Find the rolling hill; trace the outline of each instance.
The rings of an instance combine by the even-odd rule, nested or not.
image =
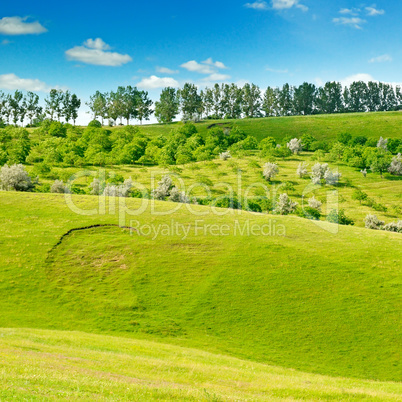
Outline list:
[[[277,366],[328,375],[387,381],[400,381],[400,320],[401,302],[399,288],[401,281],[402,240],[399,234],[348,227],[338,227],[322,222],[320,227],[306,219],[255,214],[230,210],[219,210],[215,213],[208,207],[193,206],[193,214],[187,211],[187,206],[155,201],[153,214],[151,201],[140,215],[130,215],[119,222],[118,211],[107,205],[104,213],[76,214],[69,209],[63,195],[0,192],[0,226],[2,234],[0,252],[0,328],[37,328],[79,331],[161,341],[174,345],[189,347]],[[98,198],[89,196],[72,196],[75,207],[88,210],[98,207]],[[141,200],[124,200],[131,211],[140,207]],[[174,213],[166,214],[170,209],[178,208]]]
[[[0,400],[70,400],[75,399],[84,400],[159,401],[163,400],[202,401],[236,401],[257,400],[261,401],[284,400],[318,400],[353,401],[370,400],[393,401],[402,395],[400,384],[395,383],[330,377],[260,364],[231,357],[163,343],[76,332],[23,329],[0,329]]]
[[[271,136],[278,140],[280,140],[287,136],[296,137],[300,137],[306,133],[313,135],[318,140],[326,140],[335,139],[339,133],[348,133],[354,136],[365,136],[369,138],[378,138],[381,136],[385,138],[400,138],[402,135],[401,131],[402,121],[402,111],[395,112],[357,113],[325,115],[299,116],[277,117],[233,120],[207,120],[196,124],[197,129],[201,134],[205,134],[209,127],[216,125],[224,127],[230,127],[233,125],[237,125],[249,135],[255,136],[259,141],[267,136]],[[183,123],[175,123],[166,125],[158,124],[146,125],[139,126],[140,130],[146,134],[151,135],[167,135],[174,128]]]

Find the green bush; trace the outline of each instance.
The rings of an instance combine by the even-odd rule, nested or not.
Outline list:
[[[344,210],[342,209],[341,208],[338,212],[336,209],[332,209],[328,215],[327,217],[327,221],[333,223],[344,225],[354,225],[354,221],[346,216]]]
[[[93,120],[88,123],[88,127],[91,127],[102,128],[102,123],[95,119]]]

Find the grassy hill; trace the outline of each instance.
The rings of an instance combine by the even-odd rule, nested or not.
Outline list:
[[[402,135],[401,129],[402,125],[402,112],[377,112],[375,113],[356,113],[325,115],[278,117],[250,119],[228,120],[208,120],[196,124],[198,130],[201,134],[205,134],[210,126],[216,125],[220,125],[224,127],[230,127],[234,124],[238,126],[249,135],[253,135],[260,140],[270,135],[279,141],[286,136],[299,137],[307,132],[312,135],[318,140],[322,140],[335,139],[338,134],[347,132],[354,136],[365,136],[369,138],[378,138],[382,136],[385,138],[400,138]],[[167,135],[173,128],[182,123],[172,123],[174,124],[164,125],[156,124],[139,126],[141,131],[149,135]]]
[[[399,288],[401,281],[402,240],[400,234],[372,231],[351,227],[340,227],[337,233],[329,232],[334,226],[326,222],[321,228],[306,219],[255,214],[221,209],[221,215],[213,214],[210,208],[193,205],[196,215],[188,212],[185,205],[157,202],[154,206],[159,214],[180,206],[178,211],[169,215],[151,214],[151,204],[139,215],[128,216],[124,224],[142,228],[139,232],[107,225],[67,232],[72,229],[102,224],[118,224],[117,212],[80,215],[71,212],[62,195],[0,192],[0,229],[2,234],[0,252],[0,327],[23,327],[74,330],[156,340],[270,364],[322,374],[391,381],[401,379],[400,342],[401,324],[399,318],[401,307]],[[90,210],[99,204],[96,197],[73,196],[74,205]],[[253,231],[247,237],[238,231],[248,222]],[[132,210],[140,206],[141,200],[124,200]],[[171,232],[175,226],[189,228],[189,234]],[[156,238],[147,224],[164,230]],[[272,235],[263,236],[258,229],[266,223],[265,232]],[[213,225],[227,228],[221,234]]]
[[[226,356],[160,343],[75,332],[22,329],[0,329],[0,400],[7,400],[118,400],[139,401],[170,400],[197,401],[294,400],[318,400],[353,401],[370,400],[393,401],[401,397],[402,391],[400,384],[388,382],[379,382],[322,376],[255,363]]]

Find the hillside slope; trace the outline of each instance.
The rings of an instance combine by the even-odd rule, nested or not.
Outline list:
[[[209,127],[215,125],[220,125],[224,127],[230,127],[234,124],[238,126],[249,135],[253,135],[259,140],[271,136],[278,140],[280,140],[287,136],[298,137],[306,133],[313,135],[318,140],[323,140],[336,139],[337,135],[343,133],[349,133],[354,136],[365,136],[369,138],[378,138],[382,136],[385,138],[402,138],[402,112],[377,112],[375,113],[356,113],[325,115],[303,116],[275,117],[250,119],[228,120],[208,120],[196,124],[197,129],[201,134],[205,134]],[[151,135],[166,135],[181,122],[167,125],[145,125],[139,126],[140,130],[145,133]]]
[[[282,400],[326,400],[349,401],[373,400],[392,401],[402,396],[401,384],[328,377],[265,365],[167,344],[74,332],[24,329],[0,329],[0,400],[20,400],[49,399],[66,400],[107,400],[148,401],[159,400],[209,401]]]
[[[401,235],[349,227],[336,227],[325,222],[321,228],[307,220],[294,217],[259,215],[229,210],[218,210],[222,215],[213,214],[210,208],[195,206],[196,214],[189,214],[185,205],[170,215],[150,214],[151,204],[140,215],[128,217],[124,224],[141,228],[140,233],[112,226],[99,226],[67,233],[71,229],[102,224],[118,224],[117,213],[86,216],[72,213],[61,195],[0,193],[0,228],[2,235],[0,253],[0,327],[30,327],[75,330],[157,339],[271,364],[318,373],[383,380],[399,380],[401,376],[399,336],[401,332],[399,316],[401,308],[399,288],[401,281],[402,240]],[[97,197],[73,196],[74,204],[88,210],[97,206]],[[165,212],[180,205],[156,201],[156,212]],[[138,208],[141,200],[124,200],[131,209]],[[189,228],[189,234],[172,232],[176,226]],[[248,237],[240,232],[248,223],[252,229]],[[271,236],[263,236],[259,230],[264,224],[266,234],[271,227]],[[151,228],[160,228],[161,232],[155,239]],[[220,236],[216,224],[225,229]]]

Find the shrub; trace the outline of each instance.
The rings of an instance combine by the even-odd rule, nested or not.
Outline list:
[[[392,222],[385,225],[384,225],[382,229],[386,231],[401,233],[402,233],[402,220],[398,220],[397,222]]]
[[[325,180],[328,185],[337,185],[342,175],[340,174],[342,173],[334,173],[329,169],[328,168],[324,175],[324,178]]]
[[[344,210],[342,209],[341,208],[338,212],[336,209],[332,209],[328,215],[327,217],[327,221],[333,223],[344,225],[354,225],[354,221],[350,218],[346,216]]]
[[[287,215],[295,211],[298,203],[292,202],[287,193],[283,193],[279,195],[279,197],[277,203],[275,207],[275,212],[276,212],[282,215]]]
[[[296,190],[292,182],[288,181],[284,181],[286,182],[281,183],[279,187],[281,191],[282,191],[288,192]]]
[[[269,162],[265,164],[263,168],[263,175],[266,180],[269,181],[275,177],[278,173],[279,171],[278,167],[276,163],[271,163]]]
[[[56,137],[66,137],[66,134],[67,130],[63,123],[56,121],[52,121],[49,125],[47,131],[49,135]]]
[[[323,181],[326,171],[327,173],[328,168],[328,164],[327,163],[321,164],[322,163],[317,163],[312,167],[311,176],[311,177],[313,184],[320,184],[321,182],[322,179]]]
[[[126,179],[123,184],[119,185],[113,185],[109,184],[104,188],[103,193],[104,196],[123,197],[127,197],[131,196],[132,187],[132,183],[131,179]]]
[[[369,215],[368,214],[364,220],[365,226],[365,227],[369,229],[379,230],[382,229],[383,226],[385,222],[378,219],[376,215],[370,214]]]
[[[362,191],[358,189],[357,191],[356,189],[352,195],[352,199],[354,200],[358,200],[360,202],[360,206],[362,203],[362,201],[366,201],[368,199],[368,195]]]
[[[402,174],[402,155],[399,153],[397,156],[393,157],[390,165],[388,168],[388,172],[393,175],[401,176]]]
[[[226,160],[231,158],[231,156],[230,151],[225,151],[227,152],[223,152],[219,155],[220,159],[225,161]]]
[[[94,178],[93,182],[90,185],[90,194],[93,195],[98,195],[102,194],[105,186],[99,179],[95,178]]]
[[[152,195],[154,199],[160,200],[164,200],[170,195],[170,191],[173,187],[173,183],[172,180],[169,175],[164,175],[161,180],[162,181],[158,182],[158,187],[154,190],[152,191]]]
[[[180,203],[190,203],[190,198],[188,197],[187,196],[184,191],[179,191],[179,189],[175,186],[171,189],[169,197],[169,201]]]
[[[320,212],[321,212],[322,202],[318,200],[317,200],[314,196],[308,199],[308,207],[316,210]]]
[[[259,143],[258,147],[261,151],[262,155],[265,156],[269,154],[275,148],[277,144],[275,139],[272,137],[266,137]]]
[[[2,190],[11,191],[30,191],[35,188],[35,183],[33,183],[31,178],[26,171],[25,167],[21,164],[17,164],[10,166],[6,164],[1,168],[0,173],[0,182]]]
[[[91,127],[102,128],[102,123],[95,119],[93,120],[88,123],[88,127]]]
[[[296,174],[301,178],[306,177],[308,173],[307,166],[309,166],[305,163],[307,162],[303,162],[299,164],[297,169]]]
[[[50,192],[53,193],[62,193],[62,194],[70,192],[68,186],[65,185],[63,181],[59,180],[55,180],[55,181],[51,187],[51,188]]]
[[[321,212],[315,208],[313,208],[308,206],[304,208],[304,215],[306,218],[315,220],[319,220],[321,216]]]
[[[298,154],[302,149],[302,141],[301,139],[293,138],[287,144],[287,148],[294,154]]]
[[[387,147],[388,139],[384,139],[383,137],[380,137],[379,141],[377,143],[377,148],[380,148],[384,150],[387,150]]]

